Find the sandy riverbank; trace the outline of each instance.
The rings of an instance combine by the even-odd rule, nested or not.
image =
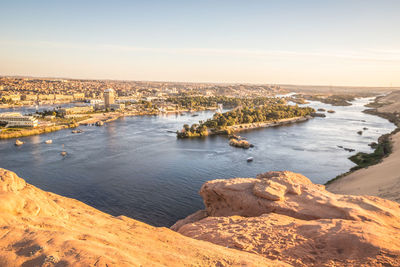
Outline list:
[[[400,202],[400,132],[399,132],[391,136],[392,146],[392,153],[379,164],[363,169],[358,170],[334,181],[327,186],[327,190],[336,193],[358,195],[373,195]],[[378,100],[378,103],[383,105],[378,108],[378,112],[396,113],[400,113],[400,91],[396,91]]]

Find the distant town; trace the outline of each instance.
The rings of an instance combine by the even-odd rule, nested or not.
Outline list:
[[[95,124],[99,125],[116,119],[122,116],[145,115],[152,115],[162,113],[176,113],[209,109],[214,110],[221,109],[224,103],[228,105],[233,104],[234,100],[245,98],[270,97],[283,92],[279,86],[271,85],[188,83],[127,81],[91,80],[34,78],[20,77],[0,77],[0,138],[12,138],[58,130],[65,128],[73,128],[83,124]],[[22,114],[18,111],[22,107],[36,107],[36,111],[29,114]],[[46,106],[45,111],[41,107]]]
[[[151,115],[170,113],[194,112],[204,110],[214,110],[221,113],[224,108],[254,108],[271,109],[265,104],[270,103],[271,98],[291,92],[298,92],[283,100],[303,104],[310,100],[315,100],[334,105],[352,105],[348,102],[359,96],[368,96],[375,95],[382,90],[388,91],[388,88],[352,88],[352,93],[348,93],[348,88],[308,86],[291,86],[251,84],[231,84],[172,82],[130,81],[108,80],[89,80],[50,78],[12,77],[0,77],[0,139],[9,138],[14,138],[45,133],[68,128],[75,128],[81,125],[95,125],[99,126],[124,116]],[[266,121],[279,117],[276,113],[273,117],[267,116]],[[22,107],[29,107],[29,112],[22,112]],[[249,119],[245,122],[252,123],[253,119]],[[222,127],[229,127],[221,122]],[[330,93],[334,89],[336,93]]]
[[[270,85],[226,84],[190,83],[158,82],[126,81],[96,80],[54,79],[28,78],[13,77],[0,77],[0,107],[16,105],[55,104],[77,101],[81,101],[97,103],[103,100],[104,90],[112,88],[115,92],[116,101],[122,101],[141,100],[150,101],[156,99],[165,100],[170,96],[175,96],[184,94],[208,96],[214,96],[221,95],[235,97],[251,97],[272,95],[276,93],[280,90],[280,86]]]

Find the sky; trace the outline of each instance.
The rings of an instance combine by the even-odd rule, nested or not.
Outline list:
[[[40,1],[0,0],[0,75],[18,75],[91,79],[109,79],[132,80],[286,84],[364,86],[400,86],[400,0],[263,0],[236,0],[134,1],[116,0],[112,1],[58,0]]]

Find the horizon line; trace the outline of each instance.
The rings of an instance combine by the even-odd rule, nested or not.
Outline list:
[[[302,86],[325,87],[331,87],[354,88],[381,88],[396,89],[400,89],[400,85],[382,86],[355,85],[345,85],[323,84],[304,84],[282,83],[271,83],[265,82],[267,83],[247,82],[222,82],[200,81],[202,82],[196,81],[182,81],[168,80],[170,81],[162,80],[146,80],[124,79],[118,79],[96,78],[78,78],[58,76],[49,76],[41,75],[37,76],[21,74],[11,74],[13,75],[5,74],[0,74],[1,78],[5,77],[6,78],[28,78],[51,79],[79,80],[101,81],[105,81],[138,82],[146,82],[169,83],[181,83],[204,84],[215,84],[236,85],[240,84],[253,85],[268,85],[291,86]]]

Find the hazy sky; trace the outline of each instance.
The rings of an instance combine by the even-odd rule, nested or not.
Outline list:
[[[208,1],[196,0],[174,1],[109,1],[59,0],[39,1],[0,0],[0,75],[56,76],[60,77],[140,80],[231,82],[385,86],[400,86],[400,0],[343,0],[285,1],[220,0]]]

